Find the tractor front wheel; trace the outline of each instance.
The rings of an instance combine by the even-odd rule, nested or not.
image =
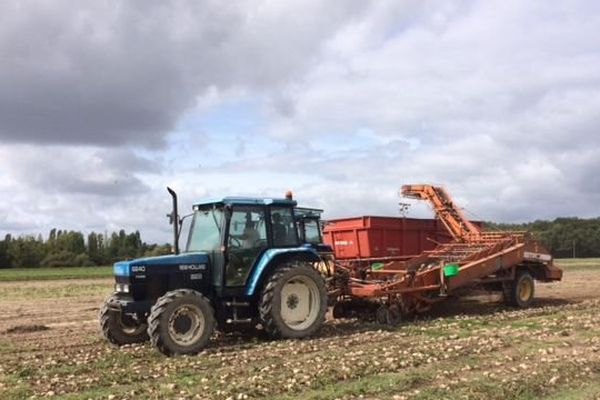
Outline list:
[[[317,332],[324,322],[328,299],[325,283],[321,275],[308,263],[295,262],[277,267],[266,283],[263,289],[259,307],[261,323],[266,332],[273,337],[290,338],[302,338],[307,337]]]
[[[104,303],[99,313],[99,318],[100,326],[103,336],[111,343],[118,345],[130,344],[143,342],[149,339],[147,332],[147,324],[143,321],[137,319],[131,315],[122,313],[118,304],[116,296],[112,294]]]
[[[152,308],[148,321],[148,332],[152,344],[157,347],[159,351],[166,355],[197,354],[206,346],[214,330],[215,325],[214,310],[210,303],[203,295],[196,291],[188,289],[182,289],[169,292],[159,298]]]

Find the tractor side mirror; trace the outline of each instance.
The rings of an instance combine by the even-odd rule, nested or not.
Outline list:
[[[166,216],[169,220],[169,225],[172,225],[174,222],[173,214],[171,213],[167,214],[166,215]]]

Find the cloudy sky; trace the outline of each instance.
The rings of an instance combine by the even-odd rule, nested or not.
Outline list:
[[[368,214],[398,215],[398,189],[402,183],[443,183],[472,217],[511,222],[566,216],[597,217],[600,213],[600,1],[368,1],[360,0],[320,1],[186,1],[8,0],[0,2],[0,233],[44,233],[52,227],[83,230],[139,229],[146,241],[169,241],[169,228],[165,216],[170,207],[167,184],[179,191],[184,211],[197,199],[227,195],[279,196],[290,188],[303,205],[325,208],[328,218]],[[408,215],[428,216],[426,207],[414,205]]]

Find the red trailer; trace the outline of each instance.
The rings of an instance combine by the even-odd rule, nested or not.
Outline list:
[[[438,245],[450,242],[452,237],[444,223],[439,219],[426,219],[373,216],[356,217],[328,220],[323,230],[323,242],[332,247],[336,261],[361,276],[361,272],[383,262],[407,260],[427,251],[435,249]],[[483,227],[481,222],[473,222],[478,227]]]
[[[371,216],[356,217],[328,220],[323,230],[323,241],[333,248],[336,259],[340,261],[364,259],[378,259],[391,257],[404,258],[409,258],[419,255],[424,251],[433,249],[439,244],[448,242],[453,239],[439,219],[425,219],[390,217]]]

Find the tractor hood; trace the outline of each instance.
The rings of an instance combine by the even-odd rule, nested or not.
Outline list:
[[[209,257],[207,253],[194,252],[196,253],[187,253],[183,254],[141,258],[125,261],[116,262],[113,267],[114,276],[130,276],[134,272],[145,272],[153,268],[164,267],[162,268],[169,267],[185,266],[190,269],[195,269],[203,265],[203,270],[209,262]]]

